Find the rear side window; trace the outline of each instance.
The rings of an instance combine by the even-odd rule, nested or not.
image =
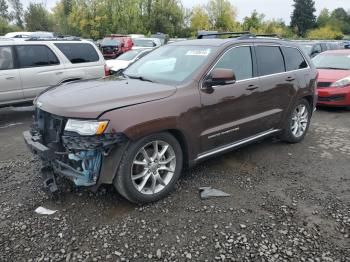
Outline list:
[[[285,67],[283,57],[281,51],[279,47],[271,46],[257,46],[256,49],[256,56],[257,56],[259,72],[260,76],[261,76],[285,72]]]
[[[54,53],[48,47],[44,45],[23,45],[21,46],[16,46],[17,54],[19,62],[19,66],[22,68],[35,67],[39,67],[56,65],[60,64],[59,60],[58,59]]]
[[[232,69],[236,76],[236,80],[241,80],[248,79],[253,77],[253,67],[252,60],[251,51],[250,47],[236,47],[238,48],[233,48],[228,51],[223,55],[215,66],[214,68],[219,68]]]
[[[13,69],[14,67],[13,56],[12,49],[11,47],[7,47],[3,46],[4,47],[0,47],[0,70],[6,70]]]
[[[85,43],[56,43],[55,45],[67,58],[70,62],[74,64],[83,63],[94,62],[99,61],[99,57],[95,49],[91,44]]]
[[[285,59],[286,69],[287,71],[291,71],[300,69],[307,68],[307,63],[302,55],[299,50],[295,48],[283,47],[282,48],[283,54]]]

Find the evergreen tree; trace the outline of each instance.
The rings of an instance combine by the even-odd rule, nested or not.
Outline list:
[[[3,20],[9,21],[10,19],[10,15],[8,11],[8,5],[6,0],[0,0],[0,18],[5,19]]]
[[[306,34],[307,30],[314,28],[316,24],[315,7],[315,2],[312,0],[294,0],[294,5],[293,3],[294,9],[291,18],[291,26],[296,32],[299,36],[303,36]]]
[[[24,18],[26,26],[27,31],[51,31],[52,28],[50,18],[50,14],[42,4],[35,4],[31,3],[25,13]]]
[[[15,22],[18,27],[23,28],[23,19],[22,21],[23,13],[23,6],[20,0],[9,0],[9,1],[11,5],[13,10],[13,14],[12,17],[14,18]]]

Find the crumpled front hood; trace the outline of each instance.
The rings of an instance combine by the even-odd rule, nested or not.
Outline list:
[[[61,116],[75,118],[88,118],[92,119],[96,118],[104,112],[110,110],[165,98],[172,95],[176,92],[176,87],[167,85],[131,79],[124,79],[112,77],[97,80],[76,82],[55,87],[39,96],[36,101],[36,105],[43,110],[50,113]]]

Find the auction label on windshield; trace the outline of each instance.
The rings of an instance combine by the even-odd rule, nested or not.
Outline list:
[[[211,50],[209,49],[198,49],[196,50],[191,50],[187,51],[186,55],[189,56],[207,56],[209,55]]]

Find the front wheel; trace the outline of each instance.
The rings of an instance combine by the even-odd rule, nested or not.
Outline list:
[[[301,142],[304,138],[308,130],[310,125],[311,115],[311,108],[309,102],[304,99],[300,99],[297,103],[292,110],[286,121],[285,127],[282,134],[282,140],[283,140],[289,143],[296,143]]]
[[[175,184],[179,177],[182,169],[183,157],[181,147],[177,140],[171,135],[167,133],[161,133],[148,136],[132,143],[123,155],[114,183],[116,188],[119,193],[132,202],[137,203],[146,203],[156,201],[166,196],[174,188]]]

